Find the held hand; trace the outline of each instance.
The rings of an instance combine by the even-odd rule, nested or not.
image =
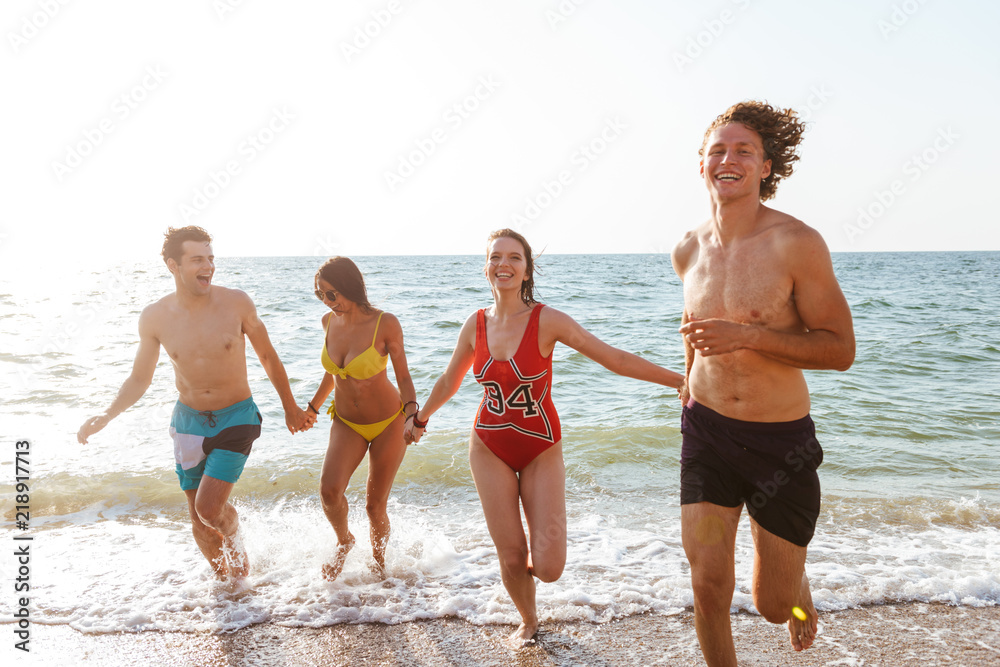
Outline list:
[[[407,445],[413,444],[415,441],[413,437],[412,430],[412,415],[408,416],[404,423],[404,429],[403,433],[404,443]]]
[[[758,330],[754,325],[744,324],[723,319],[713,318],[714,319],[693,320],[680,327],[679,331],[685,338],[686,342],[692,346],[701,356],[711,356],[730,353],[737,350],[747,348],[752,338],[758,335]]]
[[[286,411],[285,417],[286,426],[290,433],[294,434],[298,432],[307,430],[312,425],[308,423],[308,416],[305,411],[296,406],[291,410]]]
[[[93,417],[85,422],[78,432],[77,437],[79,444],[88,444],[88,437],[100,431],[112,420],[106,413],[98,416]]]
[[[687,405],[690,399],[690,392],[687,383],[686,377],[678,389],[678,395],[679,399],[683,406]]]
[[[408,433],[411,443],[418,443],[424,433],[424,429],[418,428],[411,425],[410,429]]]
[[[306,422],[301,430],[305,431],[310,429],[316,424],[318,415],[312,412],[312,410],[307,408],[304,412],[306,416]]]

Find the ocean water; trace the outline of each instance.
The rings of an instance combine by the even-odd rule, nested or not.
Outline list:
[[[57,290],[35,290],[5,278],[0,284],[0,368],[6,393],[1,405],[0,487],[8,547],[16,536],[31,536],[31,620],[96,633],[145,630],[228,631],[263,622],[302,627],[454,617],[477,623],[516,622],[517,613],[504,590],[467,463],[467,438],[480,393],[470,376],[453,401],[436,414],[424,441],[410,448],[398,474],[389,505],[392,528],[385,581],[372,575],[363,496],[366,465],[359,467],[348,493],[353,531],[359,542],[338,581],[329,584],[318,576],[336,541],[319,505],[318,482],[329,425],[293,436],[284,429],[280,404],[257,359],[249,352],[251,386],[264,415],[264,430],[232,498],[242,517],[251,564],[252,592],[235,596],[212,577],[191,536],[185,498],[178,488],[167,426],[176,394],[165,353],[147,395],[83,447],[74,440],[81,422],[106,408],[131,368],[141,307],[173,289],[172,279],[158,260],[62,276]],[[820,611],[894,601],[937,601],[970,606],[996,606],[1000,594],[1000,252],[836,254],[834,265],[855,317],[858,358],[848,373],[807,372],[819,438],[824,448],[822,513],[806,566]],[[538,585],[538,608],[544,620],[596,621],[648,612],[671,614],[693,605],[679,522],[679,403],[671,390],[613,375],[568,348],[556,348],[553,395],[563,423],[569,532],[567,569],[559,582]],[[666,255],[542,255],[537,282],[540,300],[568,313],[604,340],[678,371],[684,366],[678,329],[682,292]],[[408,358],[420,400],[425,397],[451,354],[460,326],[470,312],[491,302],[479,255],[440,257],[358,257],[373,303],[397,315],[404,326]],[[253,297],[284,363],[302,404],[319,383],[322,305],[311,293],[319,258],[219,258],[215,283],[243,289]],[[16,440],[30,441],[30,523],[26,531],[14,525]],[[752,544],[745,514],[737,542],[737,587],[733,609],[751,609]],[[16,559],[0,558],[2,624],[10,624]]]

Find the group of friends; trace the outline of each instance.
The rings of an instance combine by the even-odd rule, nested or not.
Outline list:
[[[366,506],[375,569],[384,572],[390,525],[386,503],[408,445],[421,440],[432,416],[456,393],[470,368],[483,391],[468,444],[470,467],[507,590],[523,621],[508,639],[513,647],[531,643],[539,627],[534,581],[557,581],[566,563],[565,473],[560,422],[552,397],[552,353],[557,343],[565,344],[615,373],[677,389],[683,407],[680,494],[683,547],[691,567],[696,632],[707,665],[737,664],[729,613],[735,586],[735,537],[743,506],[747,507],[755,550],[752,589],[755,608],[771,623],[787,623],[794,650],[809,648],[818,626],[805,571],[806,554],[821,506],[817,468],[821,462],[803,369],[847,369],[853,364],[855,345],[850,309],[835,277],[829,252],[820,234],[799,220],[763,205],[792,171],[804,126],[793,111],[753,101],[737,103],[713,121],[702,140],[700,171],[711,198],[711,217],[680,239],[670,258],[685,288],[681,335],[685,352],[685,373],[674,372],[603,342],[567,314],[535,301],[534,256],[526,238],[505,228],[489,235],[484,271],[494,302],[466,318],[450,361],[425,401],[419,404],[407,363],[400,320],[370,304],[361,272],[348,257],[332,257],[315,273],[315,294],[329,310],[322,316],[322,382],[304,409],[296,403],[283,366],[251,299],[244,292],[213,285],[214,257],[209,234],[199,227],[170,228],[161,253],[177,289],[144,309],[139,319],[139,344],[132,371],[105,412],[86,421],[77,435],[81,444],[136,402],[149,387],[162,347],[172,360],[179,396],[170,423],[179,482],[186,495],[196,543],[218,576],[242,580],[250,568],[236,510],[228,500],[262,425],[247,379],[245,343],[248,339],[282,402],[287,429],[294,434],[314,426],[329,396],[330,437],[320,480],[321,504],[338,542],[322,574],[336,580],[355,541],[348,525],[347,484],[367,453]],[[396,383],[387,378],[390,359]]]

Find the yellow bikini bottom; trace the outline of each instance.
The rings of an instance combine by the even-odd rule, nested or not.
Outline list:
[[[331,400],[331,404],[327,412],[331,419],[338,418],[346,425],[359,434],[366,442],[370,443],[382,433],[396,418],[400,414],[404,413],[404,406],[401,402],[400,410],[387,419],[371,424],[356,424],[345,419],[341,416],[337,415],[335,407],[335,402]]]

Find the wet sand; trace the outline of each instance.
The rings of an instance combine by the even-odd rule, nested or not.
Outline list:
[[[9,639],[3,653],[16,659],[16,664],[129,666],[161,665],[196,666],[428,665],[457,666],[515,665],[522,667],[558,665],[667,665],[679,667],[703,665],[697,643],[691,611],[671,616],[639,615],[602,624],[545,623],[536,645],[513,652],[503,642],[513,626],[477,626],[455,619],[410,622],[397,625],[366,624],[308,628],[289,628],[268,624],[256,625],[229,634],[145,632],[87,636],[66,626],[33,626],[30,656],[14,649]],[[786,628],[772,625],[757,616],[741,612],[732,619],[741,666],[801,665],[974,666],[1000,665],[1000,607],[976,608],[928,604],[880,605],[820,615],[820,633],[813,648],[798,655],[790,648]]]

